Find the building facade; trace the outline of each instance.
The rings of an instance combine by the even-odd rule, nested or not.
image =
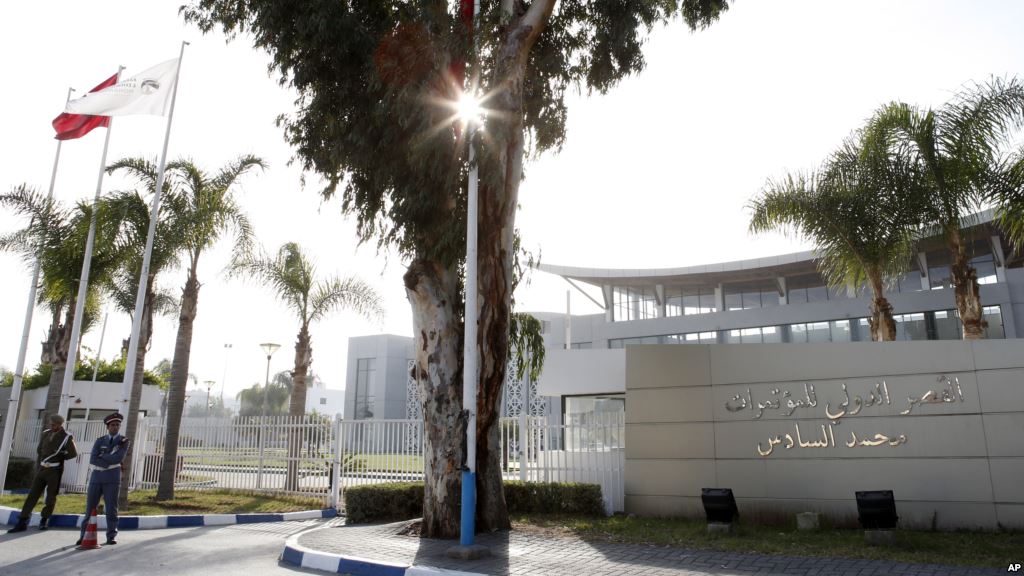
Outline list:
[[[653,344],[801,343],[870,341],[868,322],[871,294],[865,285],[829,288],[816,267],[815,252],[802,252],[779,256],[671,269],[601,269],[541,264],[539,270],[562,277],[603,310],[601,314],[569,316],[553,313],[534,314],[543,321],[545,345],[552,350],[603,350]],[[897,328],[897,341],[961,340],[962,332],[950,279],[949,253],[941,237],[922,239],[908,271],[886,288],[886,296],[893,307]],[[1019,338],[1024,327],[1024,272],[1021,255],[1015,255],[987,212],[965,234],[968,255],[977,273],[986,322],[987,339]],[[584,412],[601,403],[618,402],[625,390],[597,384],[590,392],[582,389],[576,368],[607,358],[609,362],[623,364],[613,355],[598,355],[570,366],[566,355],[549,353],[539,393],[560,398],[564,415]]]

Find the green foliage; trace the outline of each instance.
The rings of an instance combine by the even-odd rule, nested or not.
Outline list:
[[[100,360],[96,378],[96,382],[123,382],[124,370],[124,360],[120,357],[113,360]],[[46,387],[49,383],[52,372],[52,366],[47,363],[40,363],[33,372],[25,375],[22,382],[22,390],[29,390]],[[96,362],[94,358],[87,358],[78,362],[75,369],[74,379],[81,381],[91,381]],[[156,385],[166,390],[167,382],[160,374],[150,370],[144,370],[143,383],[149,385]],[[9,372],[0,376],[0,386],[9,387],[13,385],[13,373]]]
[[[347,488],[344,493],[346,520],[351,523],[362,523],[378,521],[395,521],[419,517],[422,513],[424,488],[422,483],[400,483],[371,484]]]
[[[464,258],[466,163],[464,134],[454,125],[452,104],[461,92],[460,62],[470,61],[482,95],[495,91],[507,81],[497,59],[510,31],[508,18],[521,19],[531,5],[513,2],[513,15],[502,14],[500,2],[484,3],[473,34],[482,59],[473,63],[473,50],[464,26],[449,3],[371,2],[276,2],[268,0],[198,0],[181,8],[184,18],[206,33],[218,28],[230,36],[248,33],[256,47],[267,52],[282,84],[298,91],[297,110],[278,119],[304,170],[325,178],[324,197],[342,193],[344,210],[355,215],[360,238],[396,247],[400,253],[451,264]],[[567,117],[566,92],[574,87],[605,92],[625,77],[643,70],[642,42],[653,26],[679,13],[675,0],[636,0],[628,2],[562,0],[541,25],[540,35],[528,58],[522,86],[524,128],[536,154],[564,143]],[[729,6],[725,0],[683,0],[682,15],[692,27],[707,27]]]
[[[790,174],[779,180],[769,181],[760,195],[747,205],[752,212],[750,231],[755,233],[778,229],[812,240],[819,254],[817,264],[822,274],[832,287],[859,286],[871,280],[891,280],[909,267],[918,228],[917,173],[912,162],[905,155],[889,153],[894,140],[891,129],[881,123],[877,114],[867,125],[854,133],[828,158],[818,172]]]
[[[10,456],[9,459],[5,484],[5,489],[21,489],[30,487],[36,465],[33,459],[14,456]]]
[[[506,500],[510,514],[536,513],[538,512],[576,514],[601,516],[605,514],[600,485],[576,483],[536,483],[516,481],[505,481],[503,485]]]
[[[557,483],[525,483],[518,481],[507,481],[502,484],[510,515],[543,512],[589,515],[605,515],[600,486],[595,484]],[[418,482],[398,482],[358,486],[346,489],[344,495],[347,522],[360,523],[380,521],[396,521],[419,517],[422,513],[423,499],[423,484]]]

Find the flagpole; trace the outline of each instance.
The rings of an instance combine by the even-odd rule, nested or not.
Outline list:
[[[138,290],[132,324],[132,329],[122,385],[122,398],[120,402],[120,411],[130,423],[134,424],[135,420],[134,416],[128,413],[132,386],[135,376],[136,368],[135,364],[139,343],[139,338],[147,288],[150,263],[158,217],[170,134],[172,124],[181,65],[184,49],[188,42],[182,41],[172,92],[167,124],[153,198],[145,250],[138,285]],[[134,434],[134,430],[129,429],[127,434]]]
[[[65,370],[62,382],[58,413],[63,416],[67,411],[69,406],[70,394],[76,366],[81,335],[81,330],[84,319],[84,307],[87,297],[92,255],[93,255],[99,204],[101,196],[102,185],[106,167],[106,161],[113,124],[112,116],[108,121],[93,204],[88,234],[78,288],[75,310],[73,319],[68,362],[69,366]],[[124,66],[120,66],[116,77],[118,82]]]
[[[9,400],[7,414],[0,444],[0,493],[4,489],[8,464],[20,403],[23,379],[23,374],[35,303],[41,263],[41,253],[37,252],[34,265],[23,327],[22,338],[14,374],[13,384]],[[61,149],[62,141],[58,139],[47,198],[47,202],[52,201]],[[69,87],[66,99],[66,105],[74,89]]]
[[[478,199],[479,163],[475,158],[475,147],[473,141],[476,131],[477,118],[471,118],[467,123],[467,134],[470,170],[468,176],[467,203],[466,270],[465,293],[464,333],[463,411],[466,415],[466,459],[461,478],[461,501],[460,546],[464,548],[474,548],[475,537],[477,434],[477,410],[479,377],[478,364],[479,353],[477,336],[479,319],[478,300]],[[479,0],[474,0],[472,19],[474,25],[480,9]],[[474,52],[477,36],[474,29]],[[475,90],[475,82],[470,82],[471,89]]]

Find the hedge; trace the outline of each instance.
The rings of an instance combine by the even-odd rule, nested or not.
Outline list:
[[[595,484],[559,483],[525,483],[518,481],[505,481],[503,487],[509,514],[540,513],[559,513],[593,515],[604,515],[604,508],[600,486]],[[423,483],[404,482],[358,486],[346,489],[344,493],[347,521],[351,523],[362,523],[378,521],[396,521],[416,518],[422,516],[423,498]]]
[[[11,456],[9,459],[7,474],[5,481],[5,489],[21,489],[30,487],[35,467],[34,460],[26,458]]]

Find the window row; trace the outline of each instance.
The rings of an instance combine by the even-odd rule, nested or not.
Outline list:
[[[609,339],[609,348],[621,348],[639,345],[658,344],[750,343],[763,343],[784,342],[789,343],[871,341],[870,323],[867,318],[838,320],[693,333],[614,339]],[[895,315],[896,329],[896,340],[957,340],[962,338],[962,326],[956,309]],[[1005,338],[1000,305],[983,307],[984,318],[988,323],[985,333],[985,338],[996,339]]]
[[[729,311],[774,307],[786,302],[796,304],[846,299],[850,297],[846,287],[830,288],[824,285],[820,277],[814,274],[786,278],[786,300],[781,299],[778,288],[774,283],[755,285],[723,285],[723,311]],[[627,321],[656,318],[658,305],[653,285],[632,287],[614,287],[613,292],[613,317],[615,321]],[[678,287],[666,286],[665,291],[665,316],[671,317],[719,312],[714,287]],[[921,274],[916,270],[911,270],[892,280],[886,288],[887,292],[915,292],[924,290]],[[973,258],[970,262],[976,271],[979,284],[992,284],[997,282],[995,262],[991,253]],[[928,267],[928,278],[931,290],[950,289],[952,284],[949,264]],[[871,290],[865,283],[855,291],[857,297],[871,297]]]

